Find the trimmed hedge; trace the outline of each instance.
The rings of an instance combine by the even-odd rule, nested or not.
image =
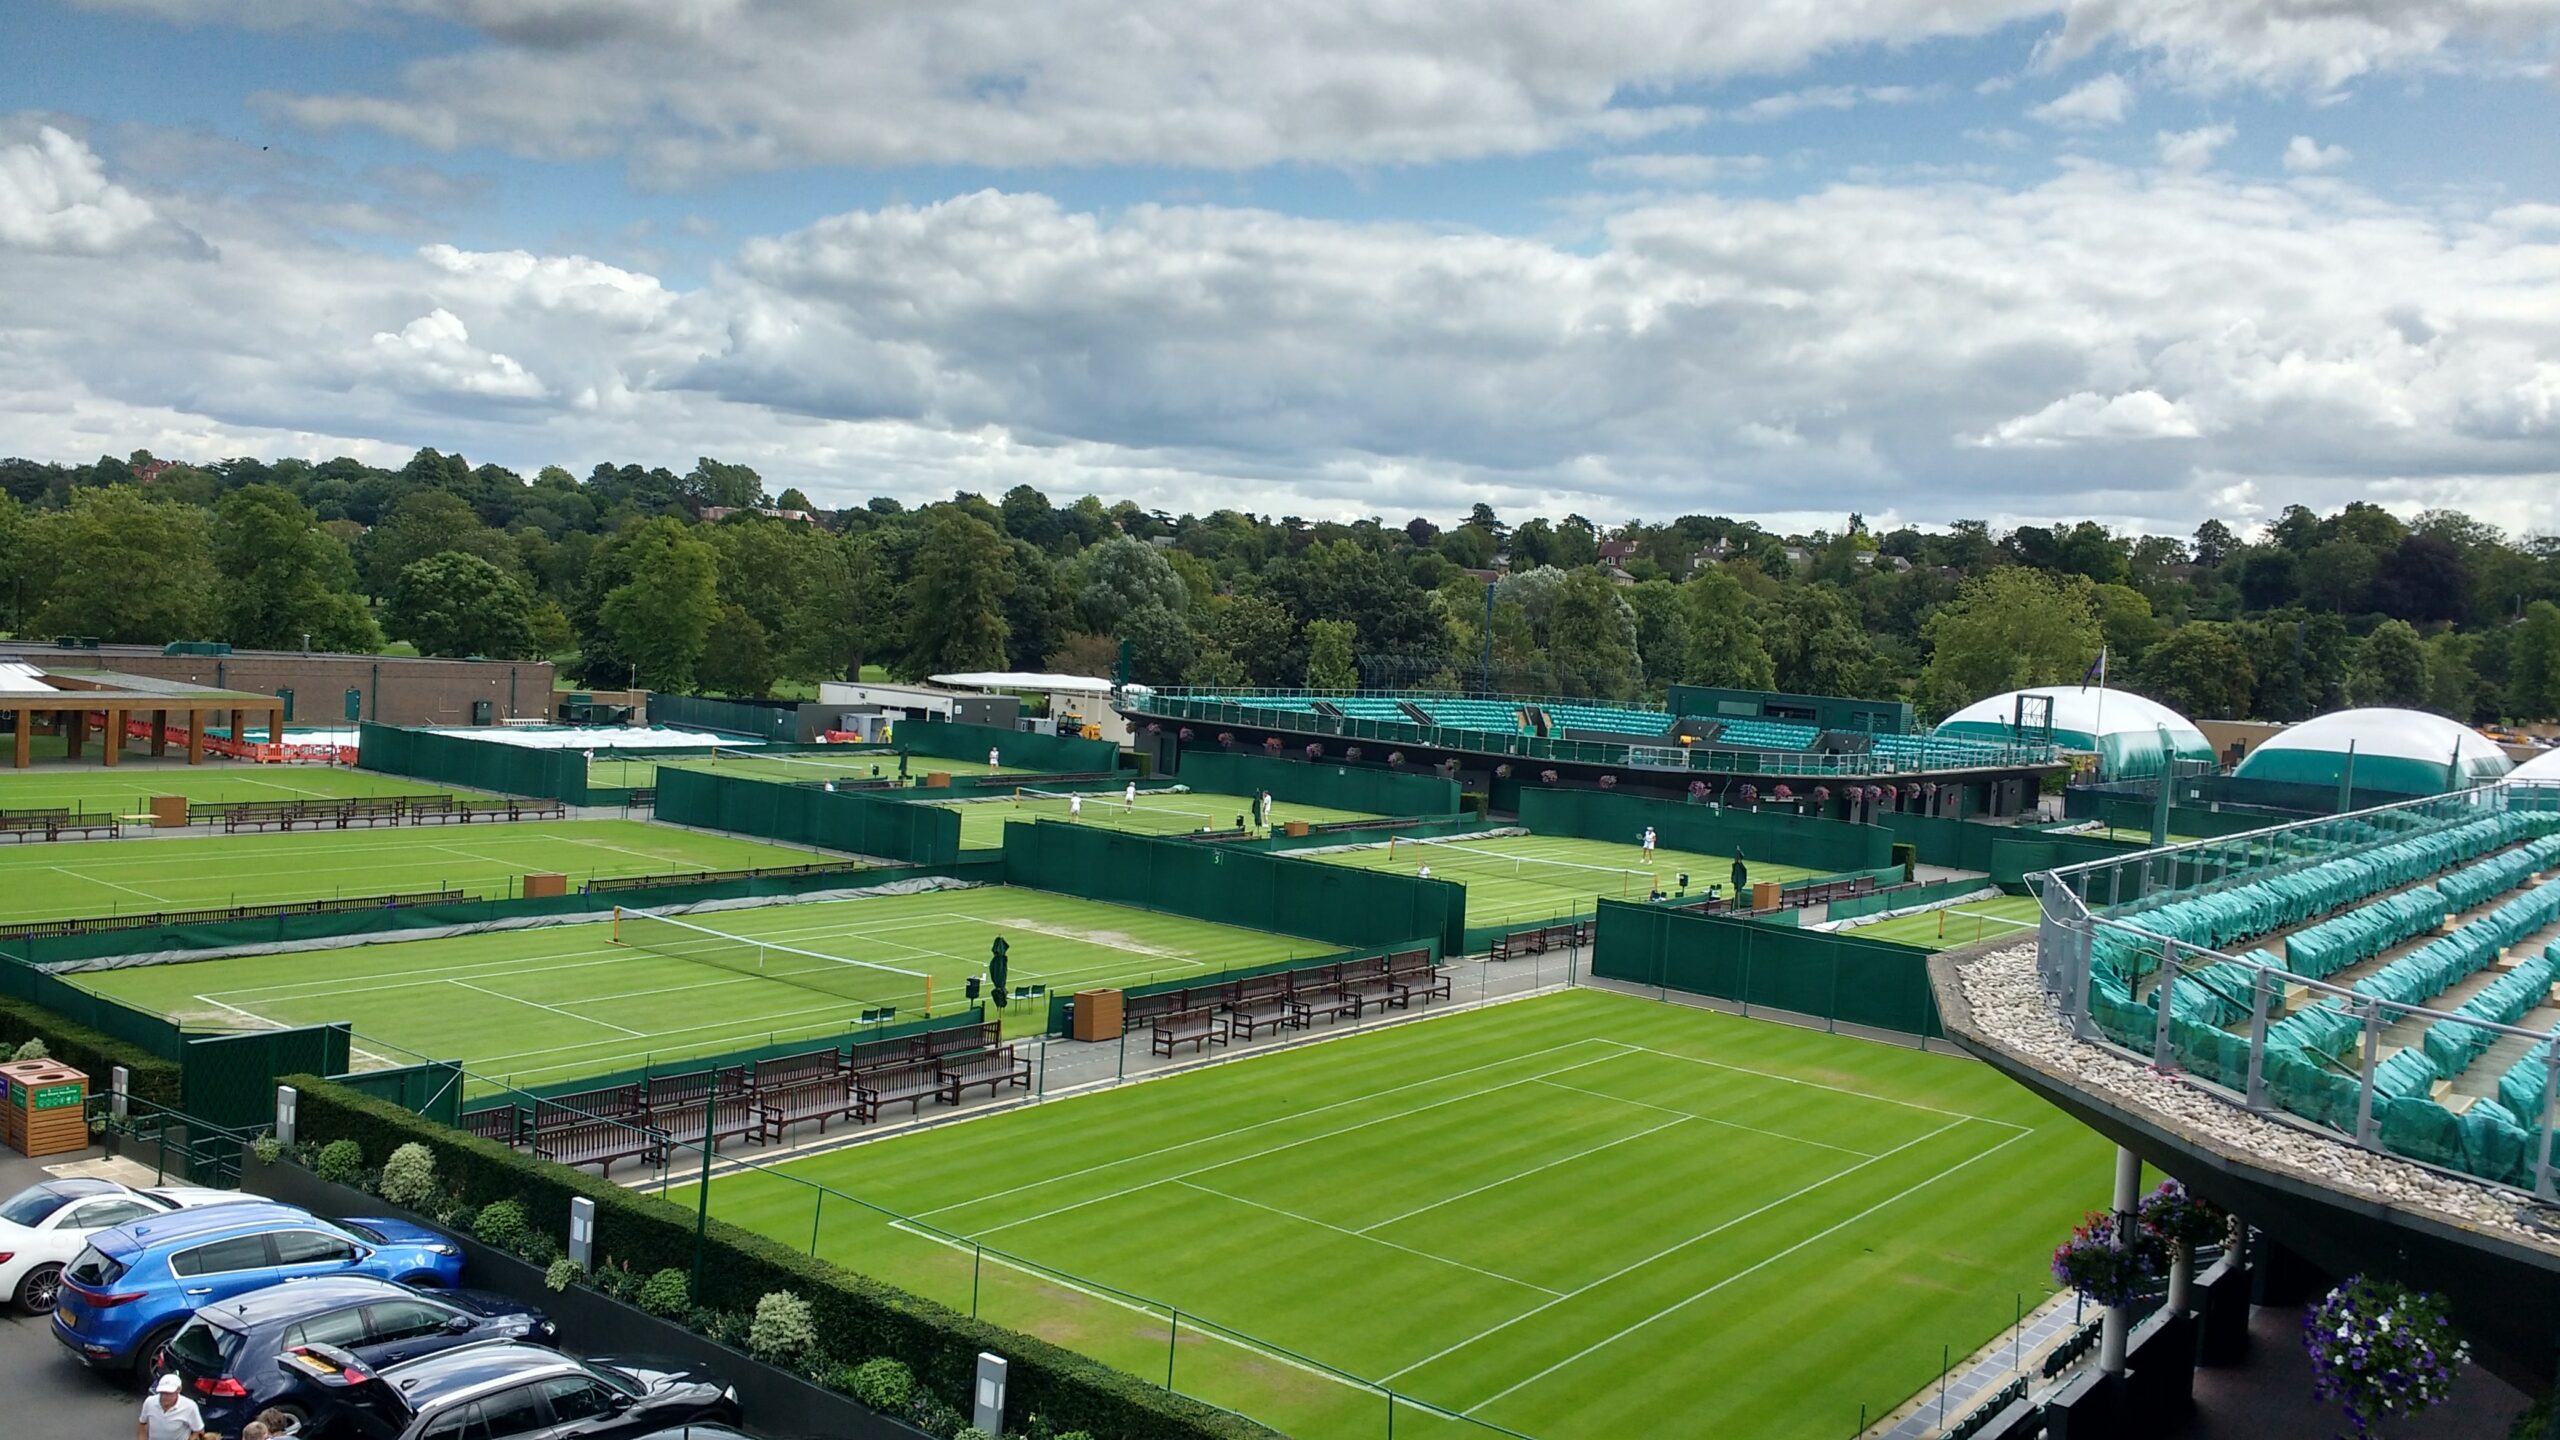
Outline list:
[[[22,1001],[0,998],[0,1038],[12,1050],[30,1036],[44,1039],[50,1057],[88,1073],[93,1092],[103,1094],[110,1089],[110,1070],[120,1064],[128,1069],[130,1095],[169,1107],[178,1107],[182,1096],[182,1068],[177,1064],[43,1008]]]
[[[1172,1394],[1133,1376],[1036,1338],[985,1323],[715,1218],[709,1222],[703,1292],[695,1304],[750,1313],[766,1293],[789,1290],[809,1300],[831,1353],[844,1360],[883,1356],[901,1360],[938,1394],[972,1394],[978,1353],[990,1350],[1008,1357],[1008,1399],[1063,1431],[1082,1429],[1118,1440],[1268,1440],[1277,1433],[1240,1416]],[[570,1199],[582,1195],[596,1202],[596,1255],[644,1274],[670,1267],[690,1272],[696,1218],[691,1210],[445,1127],[398,1107],[312,1075],[281,1077],[298,1090],[298,1138],[307,1145],[352,1138],[370,1162],[413,1140],[435,1151],[438,1174],[474,1206],[516,1198],[538,1232],[566,1234]]]

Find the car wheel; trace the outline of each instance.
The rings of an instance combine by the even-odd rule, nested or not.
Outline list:
[[[402,1277],[398,1283],[417,1289],[430,1290],[443,1288],[444,1283],[440,1275],[430,1271],[417,1273]]]
[[[16,1294],[17,1303],[30,1312],[41,1315],[56,1309],[63,1266],[56,1264],[35,1266],[23,1278]]]
[[[147,1393],[162,1372],[161,1360],[162,1353],[181,1327],[181,1322],[170,1322],[148,1333],[133,1352],[133,1379],[138,1386]]]

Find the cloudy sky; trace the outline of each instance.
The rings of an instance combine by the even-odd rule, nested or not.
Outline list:
[[[351,455],[395,463],[425,444],[520,468],[721,456],[829,503],[1034,485],[1182,510],[1232,505],[1316,517],[1577,509],[1602,523],[1703,511],[1836,526],[1845,511],[1925,524],[2091,517],[2175,532],[2305,504],[2456,505],[2520,531],[2560,526],[2560,0],[1309,0],[865,0],[15,0],[1,7],[0,452],[76,462],[102,453]]]

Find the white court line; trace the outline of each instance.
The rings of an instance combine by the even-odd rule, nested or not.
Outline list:
[[[2026,1133],[2031,1127],[1989,1117],[1922,1104],[1888,1096],[1756,1069],[1626,1042],[1609,1040],[1625,1049],[1759,1077],[1922,1111],[1931,1114],[1979,1122]]]
[[[460,980],[447,980],[446,983],[494,998],[542,1009],[563,1017],[609,1028],[636,1039],[646,1038],[644,1032],[632,1030],[558,1007],[520,997],[508,995]]]
[[[1794,1201],[1811,1192],[1929,1140],[1966,1122],[1960,1118],[1881,1154],[1853,1164],[1615,1270],[1553,1300],[1509,1318],[1379,1379],[1380,1384],[1389,1385],[1403,1376],[1475,1344],[1548,1309],[1657,1262],[1677,1252]]]
[[[975,1231],[976,1236],[988,1235],[1114,1199],[1161,1184],[1187,1181],[1190,1177],[1263,1158],[1312,1143],[1334,1139],[1373,1126],[1409,1119],[1424,1112],[1536,1082],[1542,1076],[1529,1076],[1470,1091],[1276,1145],[1269,1148],[1199,1166],[1178,1174],[1160,1178]],[[1562,1067],[1550,1073],[1561,1074],[1618,1057],[1604,1056]],[[1244,1133],[1241,1129],[1224,1132],[1229,1135]],[[1299,1115],[1318,1113],[1306,1110]]]
[[[1355,1230],[1186,1180],[1170,1182],[1202,1193],[1265,1211],[1269,1213],[1438,1263],[1469,1271],[1478,1275],[1552,1296],[1560,1293],[1550,1288]]]
[[[156,894],[118,883],[90,873],[71,870],[58,865],[46,867],[60,874],[121,890],[163,905],[177,903]]]
[[[277,1030],[297,1028],[281,1022],[215,999],[208,995],[199,994],[191,997],[210,1006],[231,1012],[262,1026]],[[380,1063],[380,1068],[397,1068],[398,1062],[380,1053],[355,1045],[350,1042],[350,1057],[368,1057]]]
[[[1705,1123],[1862,1157],[1871,1157],[1873,1153],[1854,1148],[1725,1120],[1716,1117],[1551,1081],[1540,1081],[1549,1086],[1594,1098],[1617,1102],[1668,1114],[1682,1115]]]
[[[1470,1406],[1461,1414],[1470,1415],[1684,1308],[1906,1198],[1918,1190],[1943,1179],[2023,1139],[2028,1132],[2020,1132],[1979,1153],[1946,1168],[1932,1176],[1755,1263],[1543,1369]]]
[[[1591,1146],[1435,1201],[1430,1204],[1375,1222],[1360,1229],[1362,1234],[1394,1224],[1565,1164],[1588,1158],[1607,1150],[1677,1126],[1696,1117],[1683,1114],[1678,1118],[1597,1145]]]
[[[920,1212],[914,1218],[919,1219],[983,1203],[1145,1159],[1230,1138],[1309,1116],[1362,1103],[1387,1095],[1597,1042],[1597,1037],[1586,1037],[1467,1067],[1247,1125],[1129,1155]]]

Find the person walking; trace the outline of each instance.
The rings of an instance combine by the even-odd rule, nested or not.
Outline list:
[[[1261,828],[1268,832],[1271,825],[1274,802],[1271,793],[1266,789],[1259,793],[1259,816]]]
[[[1643,831],[1641,837],[1641,847],[1643,859],[1648,863],[1654,858],[1656,846],[1656,830],[1648,824]]]
[[[1080,792],[1071,794],[1069,810],[1071,819],[1080,818],[1082,809],[1082,796]]]
[[[143,1402],[137,1425],[136,1440],[191,1440],[203,1427],[203,1418],[195,1402],[183,1394],[180,1376],[171,1372],[161,1376]]]
[[[991,772],[1000,769],[999,747],[991,746],[987,756],[986,764]]]
[[[1736,909],[1746,908],[1749,884],[1749,872],[1742,852],[1738,849],[1730,871],[1733,890],[1733,904]]]
[[[1125,814],[1134,812],[1137,789],[1133,779],[1125,784],[1123,797]]]

